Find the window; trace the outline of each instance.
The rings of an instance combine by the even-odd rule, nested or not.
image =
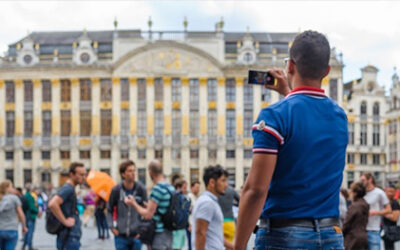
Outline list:
[[[172,90],[172,102],[180,102],[181,100],[181,80],[178,78],[173,78],[171,83],[172,85],[171,92]]]
[[[247,159],[251,159],[253,155],[252,150],[250,149],[245,149],[244,152],[244,158]]]
[[[83,101],[91,101],[91,80],[89,79],[80,79],[80,100]]]
[[[70,158],[70,151],[60,151],[60,158],[63,160],[69,160]]]
[[[14,103],[15,101],[15,85],[13,81],[7,81],[5,82],[6,88],[6,102],[9,103]]]
[[[364,100],[361,104],[360,109],[360,119],[362,120],[366,120],[367,118],[367,105],[365,101]]]
[[[123,78],[120,80],[121,88],[121,101],[129,101],[130,94],[129,85],[129,79],[125,78]]]
[[[192,183],[196,181],[199,181],[200,180],[200,176],[199,169],[197,168],[190,168],[190,183]]]
[[[6,151],[5,154],[6,160],[14,160],[14,152],[12,151]]]
[[[163,159],[163,150],[155,150],[155,158],[160,160]]]
[[[216,110],[210,109],[208,111],[208,119],[207,123],[208,127],[207,132],[208,130],[208,140],[211,142],[216,143],[217,131],[217,114]]]
[[[244,84],[243,88],[244,94],[243,98],[244,102],[244,109],[249,109],[251,106],[251,110],[252,109],[254,101],[253,92],[253,86],[249,84],[245,83]]]
[[[243,123],[244,121],[243,128],[243,132],[244,138],[251,138],[252,136],[252,127],[254,122],[253,117],[253,110],[244,110],[244,118]]]
[[[104,136],[109,136],[111,135],[112,123],[112,111],[110,110],[101,110],[101,135]]]
[[[146,149],[138,149],[138,159],[146,159]]]
[[[51,111],[43,111],[42,114],[42,133],[43,137],[50,137],[51,135],[51,128],[52,130],[51,121]]]
[[[155,99],[155,101],[159,101],[159,102],[163,101],[163,83],[162,78],[156,78],[154,82]]]
[[[235,102],[236,86],[235,79],[231,78],[226,80],[226,84],[225,88],[226,94],[226,102]]]
[[[361,124],[360,127],[361,127],[360,134],[360,145],[367,145],[367,124]]]
[[[101,149],[100,154],[101,159],[110,159],[111,157],[111,151],[107,150],[102,150]]]
[[[329,85],[329,87],[330,91],[329,89],[330,96],[332,100],[337,101],[338,85],[338,80],[336,79],[331,79]]]
[[[217,157],[217,150],[211,149],[213,150],[209,150],[208,153],[208,158],[211,159],[216,159]]]
[[[229,167],[226,169],[228,173],[228,185],[234,188],[235,188],[236,184],[236,182],[235,178],[236,172],[234,167]]]
[[[189,84],[190,105],[190,110],[199,110],[199,80],[197,79],[190,79]]]
[[[373,125],[373,145],[375,146],[379,146],[380,144],[380,126],[378,125]]]
[[[226,113],[226,136],[227,142],[229,142],[231,143],[235,141],[236,133],[236,125],[235,114],[235,110],[227,110]]]
[[[102,102],[107,101],[111,101],[112,99],[112,84],[111,79],[102,79],[100,80],[101,90],[101,100]]]
[[[178,148],[173,148],[172,151],[172,158],[173,160],[177,160],[181,159],[181,150]]]
[[[348,153],[347,156],[347,163],[350,164],[354,164],[355,162],[355,158],[354,153]]]
[[[31,111],[25,111],[24,114],[24,137],[27,138],[31,138],[33,134],[33,112]]]
[[[138,137],[143,138],[145,138],[147,133],[146,134],[147,124],[147,120],[146,113],[142,111],[139,111],[138,114],[138,118],[137,123],[138,127],[137,134],[138,132]]]
[[[91,111],[80,111],[80,135],[83,136],[90,136],[91,134],[92,121],[91,118]]]
[[[120,158],[123,159],[129,159],[129,150],[121,150],[120,153]]]
[[[146,80],[144,79],[138,79],[137,85],[138,91],[138,110],[145,111],[146,111]]]
[[[41,177],[41,178],[42,183],[45,183],[50,184],[51,182],[51,173],[49,172],[42,172]]]
[[[193,159],[198,159],[199,157],[199,150],[195,149],[191,149],[190,152],[190,158]]]
[[[163,110],[161,109],[156,109],[155,112],[155,121],[154,119],[155,127],[155,143],[158,144],[162,144],[163,140],[164,119],[163,114]]]
[[[365,165],[367,164],[367,154],[363,153],[361,153],[360,156],[360,164]]]
[[[26,160],[31,160],[32,158],[32,151],[24,151],[23,154],[23,159]]]
[[[6,114],[6,136],[9,138],[14,136],[15,132],[15,115],[14,111],[7,111]]]
[[[50,160],[51,158],[51,151],[43,151],[42,150],[41,155],[42,160]]]
[[[373,110],[373,119],[375,122],[379,122],[380,114],[380,108],[379,103],[374,103]]]
[[[380,155],[378,154],[373,154],[373,164],[375,165],[379,165],[380,163]]]
[[[61,113],[61,136],[70,136],[71,130],[71,111],[67,110],[62,110]]]
[[[80,152],[79,150],[80,159],[90,159],[90,150],[81,150]]]
[[[271,90],[269,89],[265,89],[267,88],[262,87],[261,94],[261,101],[264,102],[271,102]]]
[[[66,79],[62,79],[64,80],[61,80],[61,101],[64,102],[70,102],[71,100],[71,84],[70,80]]]
[[[51,82],[48,80],[42,80],[42,101],[45,102],[51,102]]]
[[[190,127],[190,137],[193,138],[198,138],[199,136],[199,131],[200,121],[199,112],[197,111],[191,111],[190,114],[190,119],[189,123]]]
[[[215,79],[208,79],[207,83],[208,101],[211,101],[216,102],[217,100],[217,80]]]
[[[139,181],[145,185],[146,187],[146,172],[147,172],[146,168],[138,168],[138,177]]]
[[[23,82],[24,84],[24,102],[33,102],[33,85],[32,81],[28,80],[27,80]]]
[[[23,180],[24,178],[24,183],[32,183],[32,170],[30,169],[24,169],[23,172],[24,177]]]
[[[129,113],[129,109],[122,109],[121,112],[121,119],[120,123],[121,129],[121,135],[124,136],[129,136],[130,132],[130,124]]]
[[[235,157],[235,150],[226,150],[226,158],[229,159],[234,159]]]
[[[179,110],[173,110],[172,113],[172,140],[174,143],[175,144],[180,144],[181,138],[181,115]]]
[[[348,130],[349,136],[348,141],[349,139],[348,144],[350,145],[354,145],[354,123],[348,123]]]
[[[14,173],[13,169],[6,169],[5,171],[6,179],[9,180],[13,182],[14,180]]]

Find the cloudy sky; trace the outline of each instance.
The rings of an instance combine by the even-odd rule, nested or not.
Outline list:
[[[220,1],[7,1],[0,1],[0,7],[2,14],[0,18],[0,51],[5,53],[8,44],[18,40],[30,31],[81,30],[85,28],[89,30],[106,30],[113,29],[113,21],[116,16],[120,29],[147,29],[147,22],[150,15],[153,21],[153,30],[182,30],[185,15],[189,22],[188,30],[213,30],[215,25],[223,16],[225,23],[224,31],[245,31],[247,26],[253,32],[296,32],[300,30],[312,29],[317,30],[327,35],[332,47],[336,47],[338,52],[342,52],[345,64],[344,75],[344,80],[348,81],[360,77],[360,68],[368,64],[372,64],[379,68],[378,83],[389,88],[395,65],[400,68],[400,2],[394,1]]]

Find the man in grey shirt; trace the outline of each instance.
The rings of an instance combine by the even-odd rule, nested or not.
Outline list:
[[[238,205],[239,199],[240,199],[238,194],[232,187],[228,186],[224,194],[219,195],[218,198],[218,202],[222,210],[224,219],[223,226],[224,238],[230,242],[233,243],[234,238],[235,234],[235,220],[233,210],[234,200]]]
[[[228,249],[233,249],[233,245],[224,239],[223,232],[223,215],[219,205],[217,196],[225,193],[225,190],[227,186],[227,180],[228,172],[218,165],[214,167],[211,166],[205,169],[203,179],[206,186],[206,190],[197,200],[193,210],[192,227],[192,249],[199,250],[219,250],[224,249],[224,245]]]
[[[361,177],[361,181],[366,188],[367,194],[363,197],[370,206],[369,218],[367,226],[368,240],[368,248],[371,250],[380,250],[380,230],[381,216],[391,213],[391,209],[389,201],[384,191],[379,188],[375,187],[375,179],[371,173],[363,173]]]

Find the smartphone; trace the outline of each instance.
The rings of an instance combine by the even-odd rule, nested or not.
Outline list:
[[[248,82],[249,84],[270,85],[276,85],[277,83],[276,79],[268,72],[264,71],[261,71],[249,70],[248,77]]]

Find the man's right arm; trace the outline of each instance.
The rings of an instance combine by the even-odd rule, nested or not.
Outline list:
[[[205,248],[206,238],[206,234],[209,224],[209,222],[205,220],[201,219],[197,219],[196,222],[195,242],[196,250],[204,250]]]
[[[62,211],[60,205],[64,202],[62,198],[58,195],[56,195],[50,200],[49,204],[49,208],[57,219],[65,226],[68,227],[73,227],[75,223],[75,219],[72,217],[71,217],[67,219],[64,215]]]
[[[114,210],[117,205],[119,197],[119,191],[114,188],[111,192],[108,203],[107,204],[107,219],[108,227],[110,228],[114,235],[118,235],[119,233],[117,229],[114,225],[114,220],[113,216],[114,214]]]

